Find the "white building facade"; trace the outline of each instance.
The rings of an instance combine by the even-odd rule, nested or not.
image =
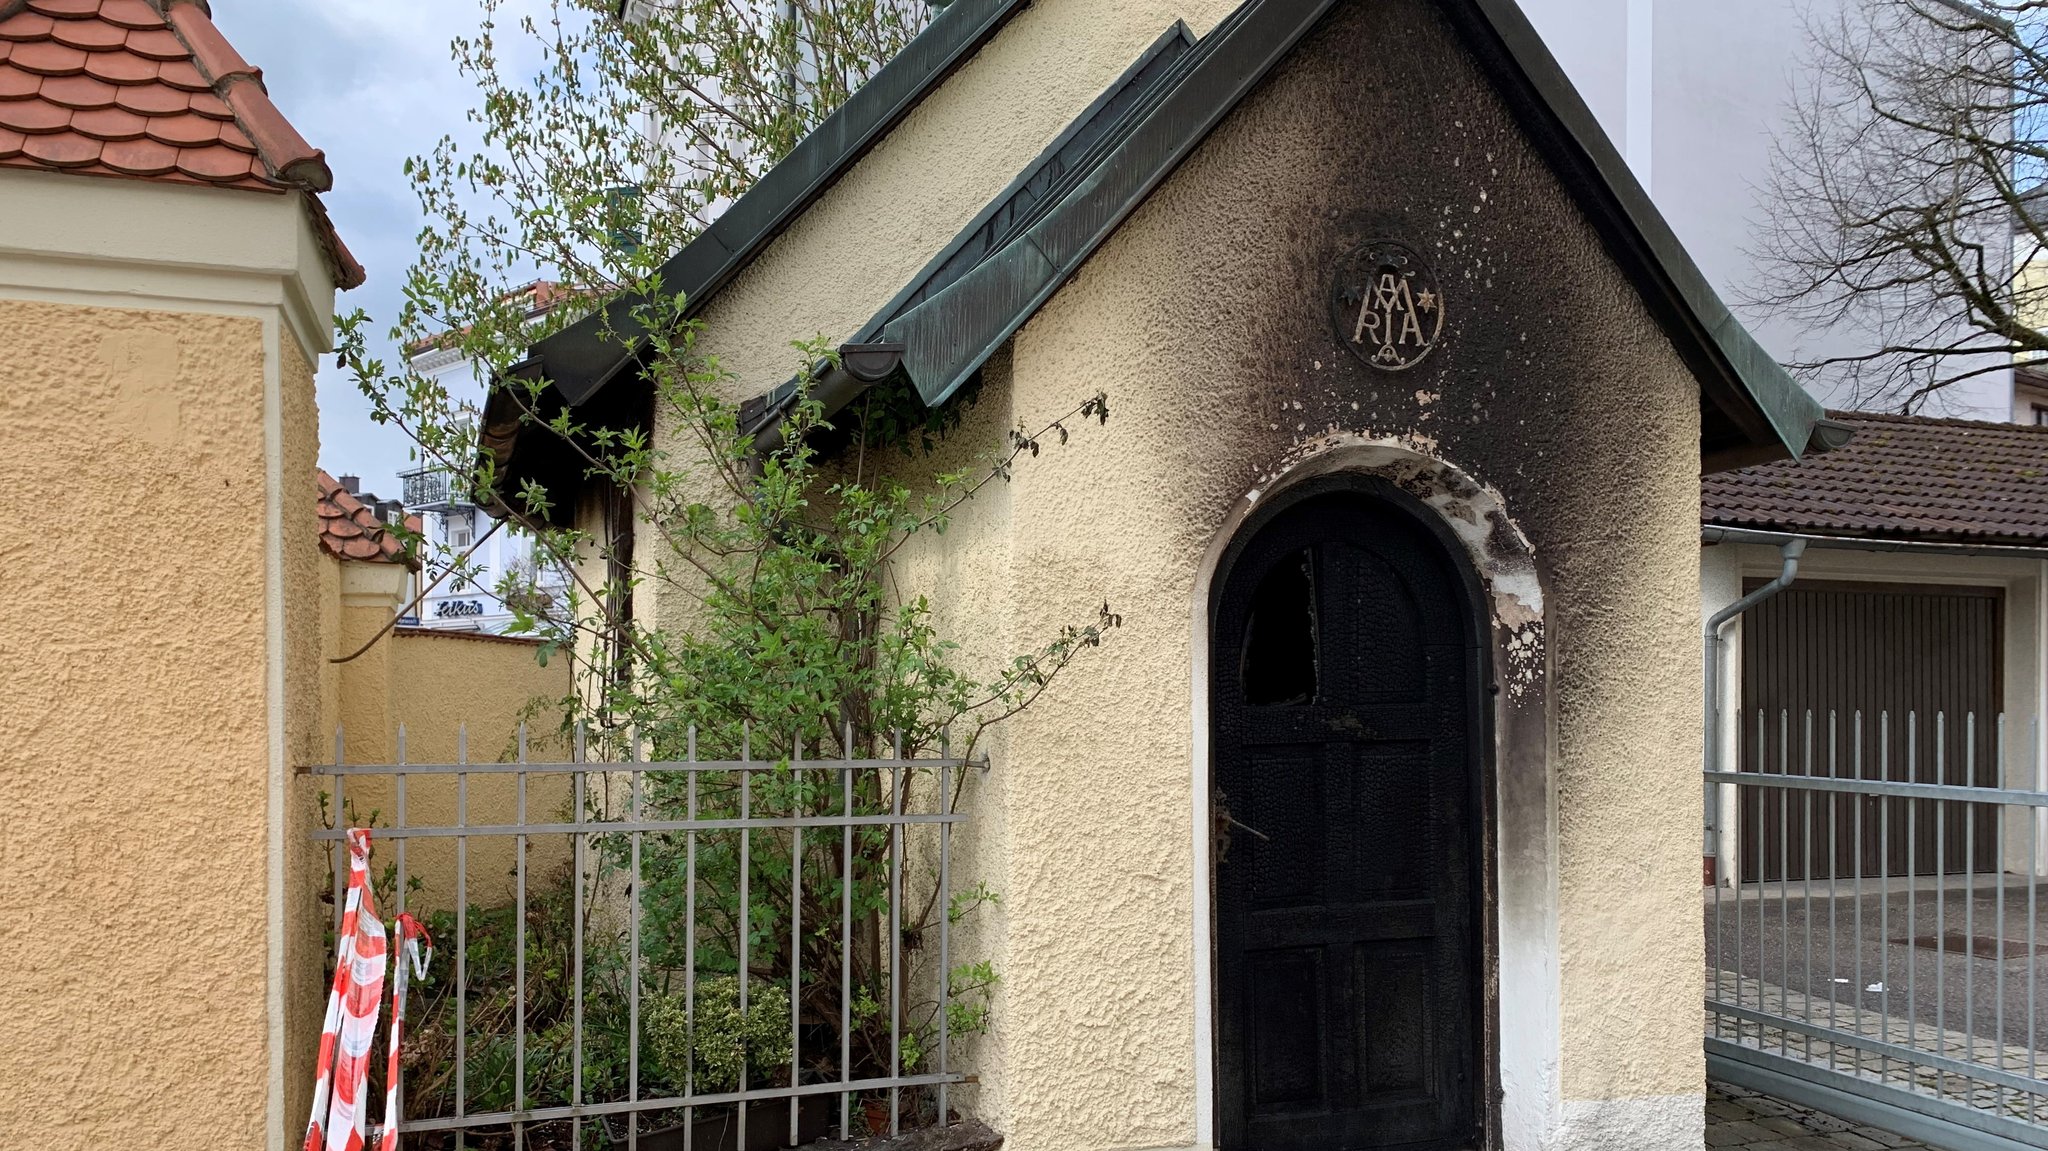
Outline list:
[[[1809,361],[1867,349],[1868,335],[1856,330],[1818,330],[1745,303],[1759,282],[1755,253],[1769,223],[1768,189],[1775,141],[1788,125],[1794,100],[1812,89],[1808,27],[1863,0],[1519,0],[1520,5],[1712,286],[1766,350],[1782,362]],[[1932,399],[1927,415],[2002,421],[2014,419],[2014,386],[2010,371],[1995,371],[1956,383]],[[1849,406],[1849,397],[1816,387],[1817,398],[1832,408]]]
[[[416,610],[418,628],[506,634],[518,617],[500,593],[509,583],[540,602],[566,603],[568,574],[558,566],[537,562],[534,537],[508,522],[500,525],[469,497],[450,469],[433,465],[401,474],[405,510],[420,516],[426,548],[422,585],[427,589]],[[415,351],[408,361],[412,369],[439,382],[451,397],[482,397],[483,389],[476,366],[455,348],[431,347]]]

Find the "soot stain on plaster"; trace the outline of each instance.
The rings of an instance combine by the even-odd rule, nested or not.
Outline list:
[[[1468,543],[1477,555],[1505,555],[1526,538],[1547,568],[1565,561],[1601,496],[1600,478],[1626,473],[1628,444],[1675,396],[1668,343],[1443,17],[1421,0],[1341,5],[1161,191],[1181,228],[1227,250],[1203,255],[1201,275],[1220,276],[1210,315],[1234,334],[1212,350],[1210,390],[1198,400],[1200,429],[1190,442],[1166,447],[1185,474],[1229,477],[1205,490],[1218,524],[1232,501],[1333,442],[1397,442],[1495,492],[1494,511],[1476,512],[1462,490],[1429,495],[1448,518],[1477,515]],[[1342,255],[1374,236],[1407,242],[1432,263],[1450,309],[1442,339],[1427,360],[1398,375],[1374,370],[1347,353],[1327,314],[1328,277]],[[1497,620],[1530,663],[1542,656],[1540,615],[1516,591],[1495,606]],[[1531,593],[1543,583],[1532,559],[1526,585]],[[1187,529],[1195,550],[1202,526]]]

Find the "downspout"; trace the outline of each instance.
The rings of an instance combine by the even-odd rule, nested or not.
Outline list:
[[[1809,542],[1804,538],[1792,538],[1781,545],[1782,568],[1777,577],[1712,615],[1704,627],[1705,699],[1704,765],[1707,772],[1721,771],[1721,697],[1725,651],[1724,629],[1749,609],[1779,593],[1796,580],[1800,559]],[[1717,785],[1708,780],[1703,787],[1703,879],[1708,887],[1720,881]]]

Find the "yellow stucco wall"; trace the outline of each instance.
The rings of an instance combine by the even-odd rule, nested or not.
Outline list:
[[[280,564],[285,653],[283,817],[276,830],[280,889],[279,929],[283,980],[279,988],[284,1077],[280,1123],[289,1138],[309,1111],[316,1056],[316,1038],[322,1025],[331,962],[324,935],[327,916],[316,886],[326,870],[325,855],[306,833],[318,824],[317,785],[293,769],[321,760],[322,693],[327,567],[318,544],[318,518],[309,480],[317,466],[319,447],[313,364],[291,340],[281,347],[281,455],[279,463]]]
[[[402,628],[391,631],[345,664],[330,661],[359,651],[405,603],[406,572],[398,565],[345,562],[323,555],[330,604],[321,746],[307,762],[332,763],[336,726],[342,728],[345,759],[351,763],[396,763],[403,728],[405,760],[414,763],[455,763],[465,727],[470,762],[498,763],[516,758],[518,725],[530,719],[529,758],[559,762],[569,754],[554,733],[561,712],[545,708],[528,717],[528,708],[565,698],[571,688],[567,660],[541,667],[534,656],[537,643],[520,639]],[[453,908],[459,895],[452,842],[409,843],[406,869],[425,886],[409,895],[408,910]],[[510,837],[478,837],[469,842],[468,901],[485,904],[510,897],[514,850]],[[453,826],[459,818],[454,777],[414,775],[408,779],[405,817],[411,825]],[[517,789],[513,778],[476,775],[470,779],[466,815],[470,824],[510,824],[517,818]],[[370,775],[347,779],[341,792],[357,821],[392,828],[398,817],[394,780]],[[550,821],[568,811],[570,784],[565,776],[535,776],[528,782],[528,820]],[[553,838],[534,839],[527,863],[532,874],[567,857],[567,846]],[[395,847],[373,845],[379,867],[396,859]],[[335,781],[323,777],[316,788],[332,797]],[[324,872],[311,880],[316,891],[327,883]]]
[[[269,742],[266,639],[264,323],[253,318],[0,301],[0,560],[16,593],[0,606],[0,903],[0,964],[11,974],[12,1036],[0,1049],[0,1142],[29,1137],[48,1149],[150,1144],[174,1131],[203,1132],[222,1147],[263,1145],[269,1087]]]

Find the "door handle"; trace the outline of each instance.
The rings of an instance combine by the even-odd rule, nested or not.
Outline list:
[[[1212,838],[1215,862],[1219,865],[1227,861],[1232,839],[1231,828],[1241,829],[1262,841],[1271,842],[1269,836],[1235,818],[1227,805],[1227,796],[1219,791],[1212,795]]]

